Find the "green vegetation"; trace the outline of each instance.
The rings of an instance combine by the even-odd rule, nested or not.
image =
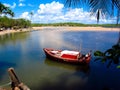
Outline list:
[[[13,17],[14,16],[14,12],[12,12],[12,11],[8,6],[7,8],[4,4],[0,3],[0,30],[9,29],[18,29],[27,28],[31,26],[31,22],[29,20],[23,19],[15,19],[9,18],[5,15],[9,15]],[[3,15],[3,16],[2,17],[2,15]]]
[[[1,30],[8,29],[18,29],[27,28],[31,26],[31,22],[29,20],[21,19],[12,19],[5,16],[4,17],[0,17],[0,28]]]
[[[89,27],[87,26],[97,27],[101,26],[102,27],[116,27],[120,26],[120,24],[116,25],[117,24],[89,24],[75,23],[71,22],[68,22],[64,23],[52,23],[44,24],[40,23],[42,24],[38,23],[34,23],[33,22],[32,27],[36,27],[47,26],[70,26],[77,27],[75,26],[84,27]]]
[[[94,55],[98,58],[94,59],[96,60],[94,61],[99,60],[104,63],[108,61],[108,63],[107,67],[109,67],[112,63],[117,64],[119,64],[120,62],[119,58],[120,60],[120,45],[118,42],[117,44],[112,46],[113,47],[109,49],[104,52],[98,51],[94,52]],[[118,65],[117,68],[120,68],[120,65]]]
[[[0,2],[0,15],[3,15],[1,14],[7,15],[7,14],[13,17],[14,16],[14,12],[12,12],[12,10],[8,7],[7,7],[3,4]]]
[[[36,23],[32,24],[33,28],[35,26],[85,26],[87,25],[80,23],[76,23],[68,22],[66,23],[49,23],[45,24],[41,23],[42,24]]]

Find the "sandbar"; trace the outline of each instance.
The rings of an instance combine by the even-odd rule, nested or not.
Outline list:
[[[60,27],[62,26],[53,27],[55,26],[48,26],[46,27],[34,27],[26,29],[14,30],[6,30],[0,31],[0,35],[2,35],[10,33],[24,32],[33,31],[40,30],[44,30],[49,29],[47,30],[51,29],[53,30],[56,29],[54,30],[65,31],[106,31],[119,32],[120,30],[120,28],[114,28],[110,27],[112,28],[104,27],[78,27],[64,26]]]

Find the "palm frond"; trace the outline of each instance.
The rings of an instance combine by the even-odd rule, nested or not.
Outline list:
[[[8,14],[13,17],[14,16],[14,12],[12,12],[12,10],[8,7],[1,3],[0,4],[0,14]]]
[[[120,11],[120,0],[112,0],[113,5],[115,5]]]
[[[82,6],[86,3],[87,3],[88,0],[64,0],[65,2],[65,6],[70,7]]]
[[[119,22],[120,18],[120,0],[65,0],[65,5],[69,7],[77,6],[80,5],[81,6],[85,4],[88,5],[87,8],[88,6],[91,13],[90,15],[92,15],[96,16],[97,20],[98,23],[99,21],[99,20],[102,16],[102,18],[110,16],[110,17],[114,15],[115,9],[117,9],[117,15],[118,13],[117,18],[117,24]]]

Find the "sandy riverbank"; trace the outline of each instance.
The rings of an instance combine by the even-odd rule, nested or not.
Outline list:
[[[18,33],[18,32],[29,32],[29,31],[33,31],[33,29],[32,28],[27,28],[27,29],[18,29],[18,30],[11,29],[11,30],[3,30],[3,31],[0,31],[0,35],[9,34],[9,33]],[[35,29],[34,30],[38,30],[37,28]],[[39,29],[39,30],[41,30]]]
[[[55,29],[62,31],[60,30],[74,31],[120,31],[120,28],[112,28],[98,27],[54,27],[50,26],[48,27],[33,27],[28,29],[18,30],[8,30],[0,31],[0,35],[2,35],[10,33],[23,32],[31,31],[40,30],[50,29],[55,30],[53,29],[57,30]]]
[[[74,31],[120,31],[120,28],[112,28],[98,27],[54,27],[50,26],[52,27],[33,27],[33,30],[37,30],[41,29],[39,30],[43,29],[41,30],[48,29],[52,29],[50,28],[55,29],[53,28],[61,30]]]

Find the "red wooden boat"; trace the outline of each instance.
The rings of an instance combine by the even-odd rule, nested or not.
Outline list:
[[[43,49],[46,55],[46,57],[50,59],[51,60],[55,60],[56,61],[69,63],[74,64],[86,64],[90,62],[91,58],[91,53],[90,52],[85,55],[84,55],[77,51],[62,50],[57,50],[49,48],[45,48]]]

